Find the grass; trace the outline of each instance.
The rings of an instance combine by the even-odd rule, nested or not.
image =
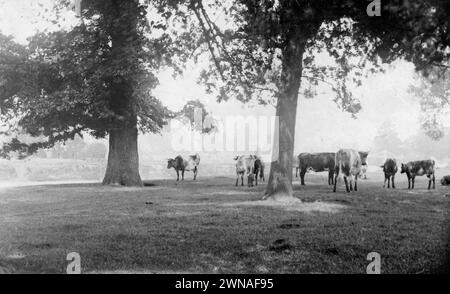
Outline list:
[[[65,273],[67,265],[66,255],[73,251],[80,253],[82,272],[211,273],[365,273],[368,262],[365,258],[369,252],[375,251],[381,254],[381,273],[434,273],[448,270],[445,263],[449,249],[449,210],[450,197],[443,197],[450,192],[448,188],[437,185],[436,190],[428,191],[425,178],[416,180],[416,190],[407,191],[405,181],[398,181],[396,190],[383,189],[379,177],[359,182],[359,192],[345,193],[341,183],[336,194],[325,183],[326,175],[308,175],[304,187],[295,182],[295,196],[302,200],[305,206],[311,203],[312,210],[290,209],[282,206],[249,205],[259,203],[264,187],[235,187],[233,177],[202,178],[194,183],[190,178],[181,184],[171,180],[152,181],[152,185],[142,188],[104,187],[98,184],[73,184],[20,187],[0,189],[0,272],[13,273]],[[320,206],[333,205],[339,209],[321,211]]]

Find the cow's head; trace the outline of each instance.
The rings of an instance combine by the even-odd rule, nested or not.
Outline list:
[[[407,172],[408,169],[406,164],[401,163],[401,173],[403,173]]]
[[[361,164],[363,165],[367,165],[367,159],[369,152],[361,152],[363,151],[359,152],[361,160]]]
[[[175,167],[175,160],[171,158],[169,158],[167,162],[167,169],[169,169],[173,167]]]

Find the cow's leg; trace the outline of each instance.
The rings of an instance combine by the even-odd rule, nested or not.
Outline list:
[[[258,173],[259,173],[258,171],[255,175],[255,186],[257,186],[258,182],[257,184],[258,180]]]
[[[300,170],[300,175],[301,185],[305,185],[304,179],[306,172],[306,170]]]
[[[384,185],[383,183],[383,188],[387,187],[386,186],[387,179],[388,179],[386,175],[385,174]]]
[[[355,179],[354,191],[357,191],[357,180],[358,176],[356,176]]]
[[[429,179],[428,190],[432,189],[431,188],[431,185],[432,179],[430,174],[428,177]]]
[[[345,175],[343,176],[346,188],[346,191],[349,192],[350,192],[348,184],[347,178]]]
[[[244,173],[242,173],[241,176],[241,186],[244,186]]]
[[[408,189],[412,188],[411,187],[411,179],[408,175]]]
[[[334,181],[333,193],[334,192],[336,192],[337,179],[339,174],[339,168],[338,168],[333,172],[335,172]]]
[[[392,180],[392,188],[395,189],[395,184],[394,180],[395,176],[393,174],[392,178],[391,182]]]
[[[411,189],[414,189],[415,179],[414,175],[411,179],[412,185]]]
[[[198,166],[194,167],[194,176],[193,180],[195,181],[196,180],[197,172],[197,167]]]
[[[334,173],[333,170],[330,169],[328,175],[328,183],[329,185],[333,185],[334,184],[333,181],[333,177]]]
[[[433,179],[432,177],[433,183],[433,189],[435,189],[435,176],[434,171],[432,175]]]
[[[387,179],[388,185],[387,187],[390,188],[390,178],[388,175]]]
[[[238,186],[239,177],[239,173],[237,173],[237,176],[235,186]]]
[[[184,174],[185,170],[183,168],[181,171],[182,177],[182,181],[184,181]]]

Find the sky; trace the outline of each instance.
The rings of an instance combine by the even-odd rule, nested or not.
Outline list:
[[[333,101],[333,94],[328,90],[312,99],[306,99],[300,95],[297,112],[296,135],[295,149],[304,152],[334,151],[341,147],[363,150],[369,150],[380,126],[387,122],[391,122],[400,138],[404,140],[420,131],[420,106],[418,100],[408,93],[407,89],[414,81],[414,70],[413,65],[404,61],[397,61],[389,67],[385,73],[376,75],[364,80],[361,88],[357,89],[355,93],[362,103],[362,109],[354,120],[349,113],[340,111]],[[275,111],[272,106],[261,106],[254,103],[244,104],[233,99],[226,102],[217,103],[214,96],[207,94],[202,86],[196,83],[199,73],[205,64],[189,64],[184,76],[174,79],[169,71],[164,71],[159,75],[160,85],[154,90],[154,94],[171,110],[180,110],[187,101],[195,99],[202,101],[213,115],[223,118],[230,115],[257,116],[274,115]],[[12,34],[18,42],[25,44],[28,36],[46,27],[46,23],[40,20],[38,13],[48,7],[54,0],[41,0],[37,1],[21,0],[0,0],[0,30],[5,34]],[[444,126],[450,127],[450,120],[446,120]],[[38,2],[44,5],[39,7]]]

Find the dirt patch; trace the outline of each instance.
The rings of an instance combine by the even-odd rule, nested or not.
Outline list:
[[[278,201],[269,199],[267,200],[247,201],[223,204],[223,206],[229,207],[232,206],[260,206],[277,208],[282,209],[288,211],[295,211],[308,213],[317,212],[321,212],[336,213],[347,206],[333,203],[328,203],[320,201],[310,202],[304,202],[299,199],[295,198],[293,199]]]

